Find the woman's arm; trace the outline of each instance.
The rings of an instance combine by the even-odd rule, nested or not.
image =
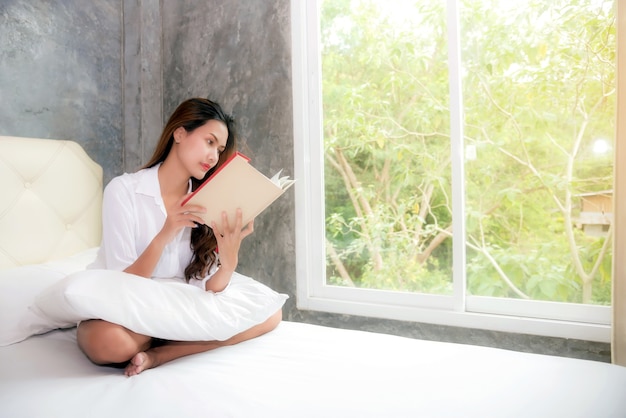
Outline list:
[[[139,257],[123,271],[125,272],[148,278],[150,278],[162,254],[167,242],[157,235],[150,243]]]
[[[233,228],[229,227],[228,217],[225,211],[222,214],[222,228],[218,229],[217,225],[213,221],[212,228],[215,234],[219,250],[220,266],[219,270],[205,283],[205,291],[222,292],[228,284],[238,264],[238,256],[240,247],[242,240],[253,232],[254,228],[254,221],[249,222],[242,230],[242,211],[238,209],[236,215],[236,222]]]
[[[104,190],[102,205],[102,232],[101,251],[103,255],[104,268],[111,270],[122,271],[137,259],[136,238],[137,220],[134,214],[136,210],[136,197],[133,191],[133,185],[128,179],[127,175],[122,175],[111,180]]]
[[[195,214],[207,211],[204,207],[197,205],[187,205],[181,206],[182,202],[189,196],[185,195],[174,204],[171,208],[167,208],[168,215],[162,228],[142,253],[137,257],[138,258],[123,271],[148,278],[150,278],[167,244],[173,240],[184,227],[195,227],[197,223],[203,222],[201,218]]]

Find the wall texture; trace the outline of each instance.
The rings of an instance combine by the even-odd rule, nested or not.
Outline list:
[[[123,148],[121,95],[122,91],[121,65],[122,53],[121,39],[122,27],[120,1],[108,0],[86,3],[78,0],[21,2],[16,0],[3,0],[0,5],[0,134],[55,139],[73,139],[80,143],[92,157],[104,167],[107,180],[122,169],[121,152]]]
[[[163,51],[161,43],[161,9],[158,1],[124,0],[122,4],[123,28],[123,52],[121,70],[123,78],[121,109],[123,109],[124,147],[122,157],[124,161],[124,172],[134,172],[148,161],[159,138],[163,124],[162,55]]]
[[[0,7],[0,134],[77,140],[105,169],[105,181],[125,171],[134,171],[149,158],[164,122],[180,101],[192,96],[206,96],[219,102],[238,120],[241,150],[252,158],[255,166],[268,175],[284,168],[287,174],[293,175],[293,144],[291,72],[290,0],[181,0],[177,1],[103,0],[96,2],[40,0],[25,2],[1,0]],[[255,221],[255,233],[244,241],[239,270],[290,296],[284,310],[285,319],[345,328],[353,328],[426,339],[473,344],[610,362],[610,345],[606,344],[422,324],[297,310],[296,306],[294,194],[291,189]]]

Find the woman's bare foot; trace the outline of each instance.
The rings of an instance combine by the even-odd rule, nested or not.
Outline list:
[[[125,369],[125,376],[133,376],[138,374],[145,370],[149,369],[156,366],[156,365],[148,352],[139,352],[132,358],[128,364]]]

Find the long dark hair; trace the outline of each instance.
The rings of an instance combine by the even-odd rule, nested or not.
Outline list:
[[[164,128],[153,155],[149,161],[143,168],[150,168],[165,160],[173,145],[174,141],[173,133],[177,128],[183,127],[188,133],[203,125],[210,120],[217,120],[225,123],[228,131],[228,136],[225,148],[221,153],[217,164],[205,176],[202,180],[191,177],[193,191],[228,159],[237,151],[235,122],[232,116],[224,112],[219,104],[208,99],[198,98],[192,98],[181,103],[170,117]],[[211,228],[203,224],[191,230],[191,248],[193,252],[193,256],[185,270],[185,277],[188,282],[192,278],[202,278],[207,275],[210,269],[216,261],[215,250],[217,246],[217,241]]]

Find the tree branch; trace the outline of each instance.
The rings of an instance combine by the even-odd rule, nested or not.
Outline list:
[[[329,256],[332,262],[340,276],[343,281],[350,287],[355,287],[355,285],[343,263],[337,253],[332,243],[326,238],[326,248]]]

